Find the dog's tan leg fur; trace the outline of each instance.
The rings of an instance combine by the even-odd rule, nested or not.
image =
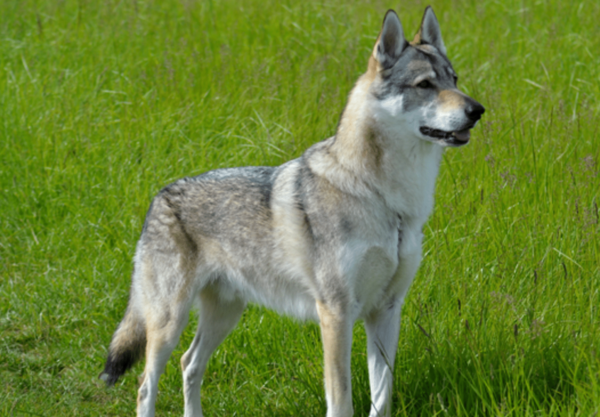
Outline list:
[[[352,394],[350,375],[350,358],[352,339],[352,323],[344,314],[329,307],[322,302],[317,301],[317,311],[319,316],[324,352],[324,362],[325,384],[327,403],[327,417],[348,417],[353,415]]]
[[[177,344],[181,333],[187,322],[187,313],[186,316],[176,317],[165,326],[161,327],[155,323],[151,323],[148,327],[148,337],[146,349],[146,362],[142,382],[138,391],[137,406],[137,415],[145,417],[153,417],[155,412],[155,404],[158,391],[158,381],[173,350]]]

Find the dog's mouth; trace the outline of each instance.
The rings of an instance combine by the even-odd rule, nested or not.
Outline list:
[[[453,146],[461,146],[468,143],[470,136],[470,130],[473,126],[467,128],[462,130],[450,132],[437,129],[430,128],[425,126],[421,126],[420,131],[422,134],[442,141],[446,144]]]

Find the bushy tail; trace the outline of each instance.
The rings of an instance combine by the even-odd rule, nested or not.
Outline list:
[[[107,386],[111,386],[115,384],[119,378],[139,360],[144,353],[146,342],[146,331],[145,322],[142,316],[130,303],[124,317],[113,336],[109,349],[109,352],[104,371],[100,374],[99,378],[106,382]]]

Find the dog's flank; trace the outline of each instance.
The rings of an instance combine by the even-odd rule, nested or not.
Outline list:
[[[152,417],[161,373],[184,328],[193,303],[199,306],[199,324],[194,340],[181,360],[184,382],[185,416],[201,416],[200,385],[210,356],[237,323],[249,301],[301,319],[311,319],[320,322],[324,353],[325,386],[328,417],[353,415],[350,364],[353,324],[362,318],[367,334],[368,363],[372,402],[370,417],[391,415],[392,376],[400,325],[400,312],[409,287],[421,261],[422,228],[433,208],[435,183],[444,147],[459,147],[470,141],[470,132],[485,110],[480,104],[457,89],[455,72],[447,57],[438,22],[431,8],[427,8],[419,31],[411,43],[405,39],[401,23],[393,10],[388,12],[364,74],[358,79],[343,110],[335,136],[313,145],[301,157],[278,167],[253,167],[222,169],[180,180],[162,189],[151,203],[136,251],[129,304],[125,316],[113,337],[102,379],[111,385],[145,353],[146,363],[138,396],[137,415]]]

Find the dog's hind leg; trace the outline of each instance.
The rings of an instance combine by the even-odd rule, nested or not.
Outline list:
[[[141,385],[138,391],[137,408],[138,417],[154,417],[159,378],[172,352],[177,345],[181,334],[187,323],[195,292],[192,284],[193,274],[188,268],[181,268],[182,263],[170,254],[153,253],[146,255],[146,265],[139,265],[145,274],[144,280],[138,291],[142,293],[143,302],[142,307],[146,322],[146,361]]]
[[[156,399],[158,391],[158,381],[172,352],[178,343],[181,334],[187,322],[191,303],[187,300],[183,304],[175,305],[170,308],[163,305],[147,305],[148,310],[154,308],[157,312],[150,315],[151,319],[147,323],[146,361],[141,385],[138,391],[137,412],[138,417],[154,417]]]
[[[217,284],[211,284],[200,291],[200,308],[198,329],[190,347],[181,359],[184,383],[185,417],[197,417],[202,416],[200,396],[200,388],[203,375],[212,352],[216,349],[238,322],[247,304],[239,298],[227,299],[222,298],[219,294]]]
[[[156,399],[158,390],[158,381],[173,350],[178,343],[181,334],[186,324],[189,313],[189,307],[187,308],[178,308],[177,311],[164,312],[160,313],[163,317],[161,321],[157,320],[151,320],[148,324],[146,352],[146,362],[142,382],[138,391],[137,408],[137,413],[138,417],[150,417],[154,416]]]
[[[136,274],[132,283],[132,293],[145,318],[146,332],[146,362],[142,382],[138,391],[137,412],[138,417],[153,417],[155,412],[155,403],[158,390],[158,381],[173,350],[177,345],[181,334],[187,322],[192,303],[201,284],[196,277],[199,259],[199,242],[193,239],[189,229],[189,225],[182,213],[186,194],[185,183],[169,186],[162,190],[154,200],[148,213],[136,253],[135,262]]]

